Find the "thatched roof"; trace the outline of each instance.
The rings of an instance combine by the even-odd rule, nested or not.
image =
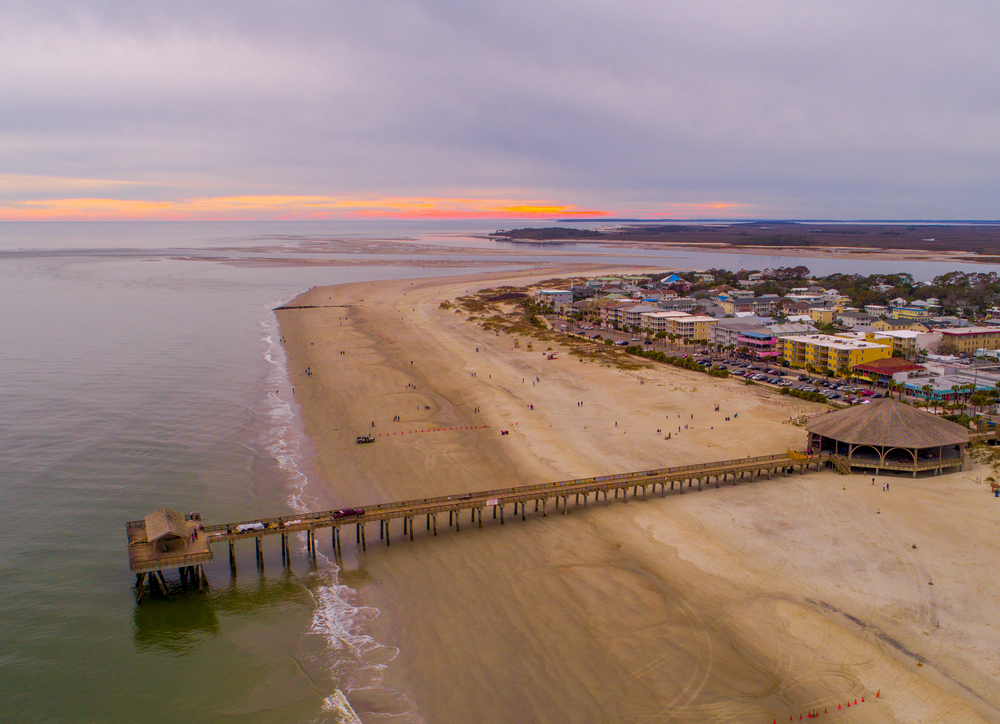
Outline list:
[[[816,417],[808,421],[806,427],[809,432],[846,443],[905,448],[928,448],[969,442],[969,433],[966,428],[917,409],[892,398],[887,398]]]
[[[185,538],[188,534],[184,514],[177,511],[162,508],[144,517],[147,540],[152,543],[164,538],[174,537]]]

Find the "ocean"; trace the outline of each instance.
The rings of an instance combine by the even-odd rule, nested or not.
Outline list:
[[[938,262],[837,262],[797,257],[618,248],[592,244],[536,245],[501,244],[480,237],[488,231],[523,223],[506,220],[482,222],[348,222],[0,224],[1,379],[0,436],[0,691],[4,720],[18,723],[227,721],[277,723],[356,721],[349,701],[376,691],[395,721],[420,721],[419,706],[381,689],[381,673],[399,653],[370,637],[368,623],[380,612],[365,606],[355,588],[322,555],[314,568],[300,554],[288,573],[282,568],[276,546],[268,546],[263,577],[244,559],[238,577],[231,579],[224,555],[208,567],[210,594],[184,596],[177,582],[172,599],[135,603],[126,554],[124,523],[162,506],[201,513],[206,520],[229,520],[309,509],[308,443],[300,433],[272,308],[310,287],[358,281],[415,278],[565,261],[616,262],[660,268],[761,267],[804,263],[815,271],[912,271],[922,279],[957,267]],[[997,270],[995,266],[969,265],[968,269]]]

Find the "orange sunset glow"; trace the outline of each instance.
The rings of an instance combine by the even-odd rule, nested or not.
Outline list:
[[[610,215],[606,210],[582,208],[572,204],[561,204],[547,200],[414,197],[354,197],[275,195],[248,195],[242,196],[198,197],[164,201],[103,198],[51,198],[0,202],[0,220],[13,221],[46,220],[220,220],[263,219],[397,218],[522,218],[572,215],[598,217]]]
[[[147,220],[303,220],[381,218],[421,219],[530,218],[588,217],[598,219],[611,216],[671,217],[681,215],[724,215],[747,209],[747,205],[719,202],[697,203],[666,203],[657,208],[629,209],[599,209],[546,199],[526,198],[379,196],[280,195],[272,194],[217,196],[197,196],[161,200],[119,198],[100,196],[55,196],[60,192],[91,186],[109,186],[117,182],[81,182],[70,179],[40,181],[34,179],[25,188],[44,193],[46,183],[51,182],[50,197],[0,200],[0,221]],[[16,180],[8,178],[0,189],[10,191],[17,189]]]

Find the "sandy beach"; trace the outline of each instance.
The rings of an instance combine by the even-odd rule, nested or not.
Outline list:
[[[1000,550],[995,534],[999,505],[976,481],[976,469],[940,478],[893,478],[889,494],[865,477],[814,473],[643,501],[570,507],[569,514],[486,521],[484,528],[445,529],[434,539],[418,520],[416,542],[404,541],[398,521],[390,549],[379,545],[377,527],[368,530],[369,551],[359,555],[349,537],[342,576],[380,616],[369,626],[373,638],[400,651],[385,670],[384,688],[347,692],[363,722],[411,710],[427,722],[769,722],[825,708],[832,722],[987,722],[1000,720],[1000,625],[993,614],[1000,584],[991,572]],[[289,304],[316,307],[278,312],[297,402],[311,446],[310,504],[315,510],[803,449],[806,432],[782,421],[820,407],[755,387],[663,366],[624,372],[562,354],[548,361],[545,348],[484,330],[440,303],[483,288],[560,276],[552,270],[314,288]],[[357,434],[376,434],[374,445],[355,445]]]

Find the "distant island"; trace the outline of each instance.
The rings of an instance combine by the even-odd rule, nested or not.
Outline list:
[[[783,221],[770,221],[722,225],[666,224],[625,226],[601,231],[566,227],[523,228],[495,231],[490,238],[531,241],[558,241],[581,240],[657,242],[691,246],[718,245],[791,248],[800,247],[844,247],[886,250],[915,250],[933,252],[961,252],[971,254],[1000,256],[1000,226],[976,224],[968,225],[887,224],[873,223],[839,224],[823,223],[811,224]]]

